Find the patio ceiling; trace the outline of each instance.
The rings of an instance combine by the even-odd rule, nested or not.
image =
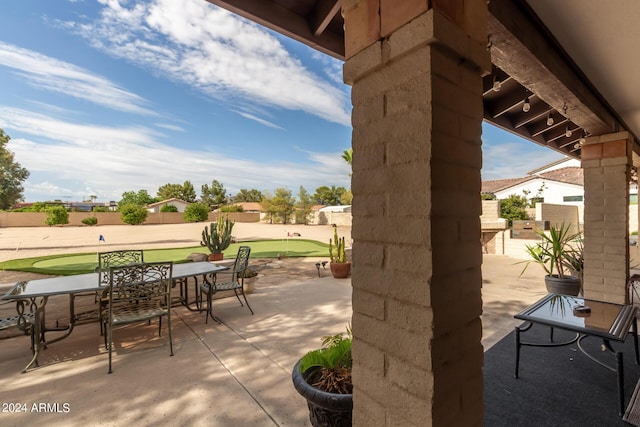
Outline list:
[[[486,121],[536,143],[572,157],[580,157],[581,137],[627,130],[637,139],[633,151],[640,153],[637,136],[640,132],[640,82],[636,75],[640,65],[640,56],[635,55],[635,43],[640,42],[640,7],[635,0],[618,0],[604,4],[601,0],[490,0],[488,30],[493,68],[484,78],[484,101]],[[344,32],[339,0],[207,0],[213,3],[337,58],[344,59]],[[529,101],[528,111],[524,111],[525,100]]]

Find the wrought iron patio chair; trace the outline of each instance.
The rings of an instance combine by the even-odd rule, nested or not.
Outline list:
[[[106,305],[108,297],[107,294],[107,289],[109,285],[110,278],[109,273],[109,267],[115,267],[143,263],[144,257],[142,250],[116,250],[114,251],[102,252],[98,253],[98,265],[95,270],[98,274],[98,278],[99,286],[104,287],[104,290],[96,292],[96,300],[99,304],[99,314],[101,315],[104,311],[103,309]],[[103,318],[99,318],[101,336],[104,332],[103,327]]]
[[[4,301],[0,302],[0,306],[5,307],[16,307],[15,314],[11,313],[11,315],[0,317],[0,331],[2,331],[14,328],[18,329],[26,335],[31,335],[32,327],[35,317],[34,305],[27,300],[19,300],[17,301]]]
[[[142,250],[115,250],[117,251],[100,252],[98,255],[98,265],[95,271],[99,273],[99,284],[106,287],[109,286],[110,279],[109,270],[111,267],[124,266],[135,264],[144,263],[144,256]]]
[[[208,318],[210,317],[219,323],[221,322],[213,315],[213,309],[212,300],[215,293],[223,291],[229,291],[233,290],[242,307],[243,304],[240,298],[240,294],[243,296],[244,300],[252,315],[255,314],[248,302],[243,288],[244,282],[243,272],[248,268],[249,261],[249,257],[251,249],[249,246],[240,246],[231,272],[217,274],[228,280],[219,281],[217,280],[213,283],[203,283],[201,286],[201,296],[206,293],[207,299],[207,303],[205,323],[208,323]]]
[[[172,334],[171,327],[171,293],[173,262],[156,262],[154,263],[143,263],[119,267],[110,267],[109,272],[108,301],[103,314],[105,333],[105,343],[109,352],[109,373],[112,373],[113,327],[147,320],[155,318],[159,318],[159,336],[161,336],[162,322],[162,317],[166,315],[170,349],[170,355],[173,356]]]

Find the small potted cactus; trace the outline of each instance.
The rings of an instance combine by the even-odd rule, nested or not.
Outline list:
[[[202,240],[200,245],[208,248],[210,252],[209,259],[211,261],[218,261],[223,259],[223,251],[228,248],[232,240],[231,232],[234,225],[234,222],[229,219],[228,216],[224,217],[220,216],[215,223],[212,223],[202,231]]]
[[[330,240],[329,244],[330,264],[330,269],[334,278],[345,278],[350,274],[351,264],[346,258],[345,243],[345,237],[338,237],[337,228],[334,227],[334,238]]]

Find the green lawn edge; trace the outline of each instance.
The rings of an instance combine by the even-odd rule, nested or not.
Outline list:
[[[89,273],[93,272],[97,266],[97,252],[82,252],[81,253],[50,255],[12,260],[0,262],[0,270],[29,272],[50,275],[73,275]],[[304,239],[289,240],[283,239],[263,239],[265,240],[245,241],[232,244],[224,253],[226,259],[235,258],[239,246],[247,245],[252,247],[251,258],[276,258],[281,255],[289,257],[328,257],[328,244],[314,240]],[[143,249],[146,261],[172,261],[176,263],[190,262],[186,257],[191,253],[206,253],[207,249],[200,246],[191,246],[187,247],[154,249]]]

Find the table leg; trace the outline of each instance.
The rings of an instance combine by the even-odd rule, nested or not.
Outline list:
[[[31,340],[33,353],[32,358],[30,361],[22,371],[22,373],[26,373],[34,364],[38,367],[38,358],[41,345],[44,341],[44,310],[49,297],[46,296],[42,297],[40,306],[37,305],[37,298],[32,298],[30,303],[36,307],[34,314],[33,327]]]
[[[519,370],[520,348],[521,347],[520,340],[520,329],[516,325],[515,330],[515,337],[516,351],[515,368],[514,377],[518,379]]]
[[[76,319],[75,312],[75,294],[69,294],[69,325],[65,328],[54,328],[48,329],[44,323],[44,311],[43,314],[43,335],[42,339],[45,346],[54,343],[63,339],[69,336],[72,332],[74,328]],[[54,339],[47,341],[44,338],[44,333],[50,331],[67,331],[63,335]]]
[[[205,310],[202,307],[202,298],[198,278],[197,276],[193,276],[195,289],[195,300],[192,302],[189,301],[188,294],[189,294],[188,289],[189,287],[188,278],[182,279],[179,281],[180,287],[180,296],[183,307],[184,306],[190,311],[197,312],[201,312]],[[210,285],[215,282],[215,274],[212,274],[212,281],[207,280],[206,276],[207,275],[203,274],[203,282]],[[190,307],[193,304],[195,304],[195,308]]]
[[[635,361],[636,365],[640,364],[640,358],[638,350],[638,335],[637,318],[634,317],[632,324],[632,332],[634,345],[635,355]]]
[[[619,415],[622,416],[625,410],[624,405],[624,378],[623,357],[623,353],[618,351],[615,355],[616,359],[617,380],[619,400]]]

